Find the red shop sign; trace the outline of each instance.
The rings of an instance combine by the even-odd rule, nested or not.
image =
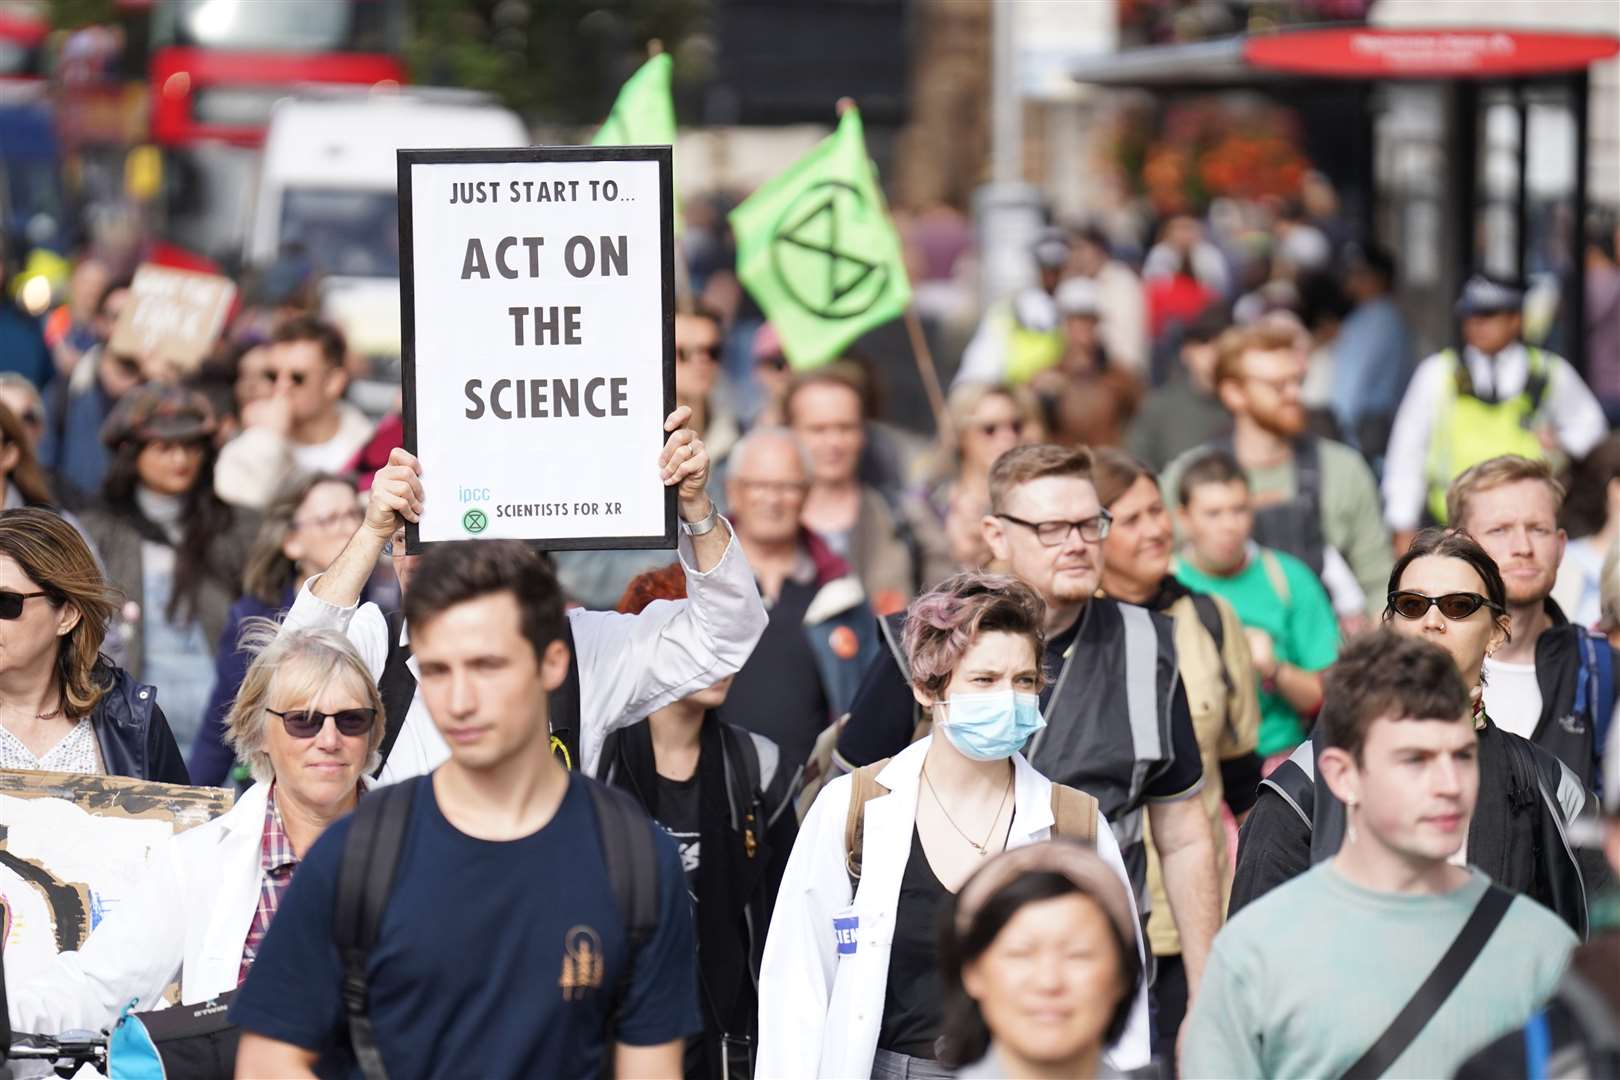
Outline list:
[[[1329,77],[1457,78],[1462,77],[1520,76],[1577,71],[1620,52],[1620,39],[1605,35],[1473,29],[1400,30],[1368,28],[1352,28],[1278,33],[1248,38],[1244,43],[1244,60],[1255,68]]]

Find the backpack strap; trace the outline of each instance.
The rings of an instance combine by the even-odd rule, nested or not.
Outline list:
[[[1606,747],[1615,705],[1614,654],[1607,641],[1584,629],[1580,639],[1579,664],[1573,708],[1574,714],[1588,717],[1593,735],[1593,783],[1597,797],[1603,796],[1601,759]]]
[[[889,790],[877,782],[876,777],[887,765],[890,759],[884,758],[857,769],[851,774],[852,780],[845,827],[846,870],[849,876],[852,892],[860,879],[864,836],[864,810],[866,803],[875,798],[888,794]]]
[[[1314,828],[1315,793],[1314,758],[1307,756],[1304,763],[1296,759],[1299,755],[1297,751],[1278,765],[1261,782],[1261,786],[1273,789],[1304,822],[1309,830]],[[1308,738],[1301,746],[1307,748],[1307,754],[1313,743]]]
[[[728,724],[720,723],[720,736],[723,750],[730,824],[733,831],[742,834],[746,856],[753,860],[759,848],[759,831],[764,816],[762,812],[761,771],[758,750],[751,735]]]
[[[1515,894],[1491,883],[1438,964],[1372,1047],[1343,1074],[1344,1080],[1373,1080],[1384,1075],[1417,1037],[1459,984],[1490,939],[1514,900]]]
[[[1097,800],[1086,792],[1053,782],[1051,786],[1051,807],[1054,818],[1053,832],[1055,836],[1082,842],[1088,846],[1095,847],[1098,828],[1099,810]]]
[[[379,765],[372,775],[378,777],[403,727],[417,689],[417,681],[408,664],[412,647],[401,643],[404,626],[403,611],[396,610],[386,615],[388,642],[387,656],[383,670],[378,680],[378,688],[384,708],[385,729],[383,738],[379,746]]]
[[[365,1080],[386,1080],[387,1074],[377,1045],[368,1007],[368,962],[394,880],[416,789],[420,781],[412,780],[382,787],[362,798],[354,811],[340,866],[333,921],[333,935],[344,966],[343,1001],[354,1055]]]
[[[1320,498],[1322,490],[1322,475],[1318,438],[1308,435],[1297,439],[1294,444],[1295,480],[1297,496],[1308,500],[1315,514],[1320,515]]]
[[[1262,564],[1269,582],[1283,605],[1287,606],[1291,601],[1291,593],[1284,568],[1273,550],[1262,546],[1259,550]]]
[[[630,955],[611,994],[606,1035],[610,1044],[622,1018],[622,1012],[642,948],[657,929],[659,910],[659,868],[652,821],[628,793],[595,781],[581,774],[595,812],[597,829],[612,890],[626,932]]]
[[[1196,614],[1201,624],[1214,643],[1219,661],[1222,678],[1228,695],[1236,688],[1224,655],[1225,629],[1219,607],[1214,598],[1205,593],[1191,592],[1190,597]]]
[[[900,611],[887,616],[880,616],[878,622],[881,639],[894,659],[909,688],[912,682],[909,662],[902,642],[906,611]],[[913,704],[913,729],[910,741],[916,742],[930,733],[932,722],[931,714],[918,703]]]
[[[551,750],[570,771],[583,771],[584,767],[580,752],[581,740],[580,724],[581,698],[578,655],[571,620],[565,615],[561,639],[568,649],[570,658],[564,682],[548,694],[548,716]]]
[[[1533,419],[1539,412],[1550,382],[1551,370],[1545,354],[1541,349],[1531,346],[1526,346],[1527,358],[1527,377],[1524,392],[1528,399],[1530,407],[1530,415]]]

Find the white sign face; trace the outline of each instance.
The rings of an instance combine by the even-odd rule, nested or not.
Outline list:
[[[0,919],[7,983],[14,988],[45,970],[59,952],[77,950],[99,922],[138,888],[158,847],[179,831],[199,825],[230,809],[233,792],[144,782],[122,777],[85,776],[32,772],[0,773]]]
[[[476,151],[399,151],[400,173],[406,446],[421,459],[426,495],[423,518],[409,538],[410,545],[474,538],[525,539],[550,548],[675,547],[673,495],[662,483],[656,463],[664,442],[663,420],[673,408],[673,260],[668,148],[563,148]]]

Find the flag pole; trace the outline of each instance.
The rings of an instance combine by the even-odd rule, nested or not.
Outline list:
[[[942,441],[949,444],[954,440],[954,432],[935,364],[914,304],[908,305],[904,317],[914,357],[935,418],[937,431]]]
[[[696,302],[692,292],[690,278],[684,255],[679,248],[679,234],[673,239],[676,246],[674,262],[675,288],[678,308]],[[647,57],[649,61],[665,52],[661,38],[650,38],[647,44]],[[672,154],[674,149],[672,144],[671,149]]]
[[[944,395],[932,354],[914,304],[908,304],[904,318],[914,359],[935,420],[937,433],[945,442],[950,442],[954,434]],[[844,96],[836,102],[836,113],[840,118],[857,104],[852,97]]]

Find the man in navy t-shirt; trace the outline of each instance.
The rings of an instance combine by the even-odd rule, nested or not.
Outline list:
[[[550,751],[546,695],[565,679],[569,662],[559,588],[539,556],[519,542],[485,541],[438,545],[423,556],[404,608],[429,712],[451,749],[451,759],[417,783],[396,877],[368,963],[369,1010],[380,1054],[391,1078],[452,1076],[506,1077],[599,1075],[609,1053],[619,1076],[680,1078],[684,1038],[702,1028],[697,1005],[694,931],[679,857],[670,838],[658,834],[659,912],[656,930],[634,957],[617,1025],[609,1031],[610,1001],[630,961],[626,930],[611,889],[586,780],[568,772]],[[331,926],[348,820],[333,825],[305,855],[230,1015],[242,1029],[237,1075],[248,1077],[353,1075],[341,989],[343,973]]]

